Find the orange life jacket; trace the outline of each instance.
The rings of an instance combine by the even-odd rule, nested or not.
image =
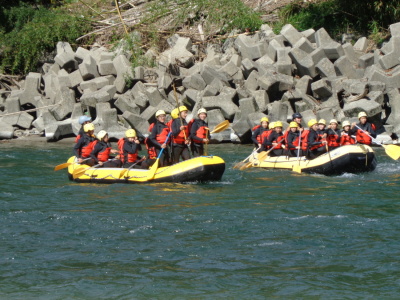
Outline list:
[[[345,132],[343,132],[341,136],[340,144],[341,146],[346,145],[350,145],[355,144],[355,141],[353,137],[352,136]]]
[[[109,146],[105,147],[104,146],[103,150],[98,153],[97,156],[98,161],[104,162],[108,161],[111,150],[111,147]]]
[[[189,133],[189,128],[188,124],[184,125],[183,125],[185,129],[184,130],[180,130],[179,134],[177,136],[173,136],[173,143],[176,144],[185,144],[185,140],[189,137],[190,131]],[[178,122],[176,118],[174,121]]]
[[[339,135],[334,131],[336,133],[334,134],[328,134],[327,137],[327,142],[329,147],[339,147],[340,145],[340,140],[339,142],[337,141],[339,137]],[[328,133],[332,131],[334,130],[332,130],[331,129]]]
[[[304,129],[301,134],[301,145],[300,145],[302,150],[307,150],[308,146],[308,136],[310,132],[309,130],[305,129]],[[296,148],[299,144],[299,136],[292,144],[296,146]],[[293,150],[292,148],[291,150]]]
[[[283,143],[285,143],[280,141],[283,141],[281,140],[286,141],[285,135],[284,134],[282,135],[277,137],[275,140],[271,141],[273,143],[278,143],[277,147],[276,145],[275,147],[273,146],[268,146],[267,149],[270,149],[274,147],[274,150],[275,149],[282,149],[283,147]]]
[[[157,142],[161,144],[165,143],[166,140],[169,132],[170,132],[170,128],[167,126],[162,129],[161,133],[157,134],[156,139]]]
[[[262,144],[265,138],[268,138],[272,131],[267,128],[266,128],[262,133],[256,136],[256,137],[258,144]],[[252,128],[252,130],[253,132],[259,128],[261,128],[261,125],[257,125]]]
[[[196,136],[201,139],[202,139],[202,141],[196,140],[192,140],[196,142],[194,143],[200,144],[204,143],[203,139],[206,139],[208,134],[208,130],[206,126],[200,126],[196,132]]]
[[[136,161],[137,159],[138,154],[137,150],[135,153],[128,153],[124,152],[124,145],[127,140],[126,138],[122,138],[118,140],[118,147],[119,151],[120,159],[122,162],[122,163],[127,162],[132,163]]]
[[[81,137],[81,136],[82,135],[78,134],[75,139],[75,143],[77,143]]]
[[[96,139],[92,141],[88,140],[88,143],[80,149],[80,155],[82,158],[86,158],[90,157],[90,154],[93,150],[98,141]]]

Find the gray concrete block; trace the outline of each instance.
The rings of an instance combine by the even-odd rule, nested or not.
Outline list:
[[[301,33],[296,30],[291,24],[286,24],[281,30],[281,35],[283,35],[288,42],[293,46],[303,37]]]
[[[331,77],[335,77],[336,75],[334,64],[327,58],[323,58],[316,66],[316,70],[320,75],[322,78]]]
[[[20,102],[21,106],[29,103],[35,106],[36,106],[34,99],[36,96],[40,96],[40,87],[41,79],[42,77],[40,73],[36,73],[30,72],[26,78],[25,81],[25,86],[23,90],[19,91],[19,95],[18,95]]]
[[[13,126],[5,122],[0,118],[0,139],[12,139],[14,135],[14,130]]]
[[[251,72],[255,70],[256,70],[255,66],[252,60],[248,59],[243,59],[242,62],[242,70],[243,74],[245,77],[247,79]]]
[[[142,134],[146,134],[150,125],[150,123],[145,119],[140,116],[141,115],[134,114],[128,111],[125,111],[122,116],[133,128]]]
[[[82,63],[79,64],[79,69],[84,80],[89,80],[93,78],[99,77],[100,75],[98,72],[97,64],[95,60],[92,56],[89,56],[84,59]]]
[[[116,91],[116,87],[112,85],[108,85],[97,91],[93,92],[88,92],[83,94],[80,99],[82,104],[92,107],[96,107],[97,103],[102,103],[110,101],[113,98]]]
[[[92,56],[91,55],[90,51],[84,48],[80,47],[78,47],[75,53],[75,59],[78,63],[82,63],[85,59],[87,59]]]
[[[280,98],[280,95],[284,92],[288,90],[293,88],[294,84],[294,82],[293,77],[282,74],[276,73],[277,74],[272,73],[270,74],[266,74],[258,78],[258,83],[261,89],[262,89],[266,90],[270,98],[274,100]]]
[[[400,122],[400,92],[396,89],[392,89],[387,92],[387,95],[389,100],[389,104],[391,108],[391,111],[386,122],[387,124],[397,126]]]
[[[72,135],[73,133],[72,127],[70,118],[66,120],[62,121],[48,124],[45,128],[45,136],[47,141],[56,141],[66,136]]]
[[[307,75],[313,78],[317,76],[317,73],[315,68],[315,64],[310,56],[305,52],[297,48],[293,48],[290,52],[289,54],[293,62],[296,66],[297,68],[297,72],[299,76],[303,76]]]
[[[66,87],[61,87],[59,91],[57,93],[55,99],[56,103],[60,105],[54,107],[50,110],[54,116],[57,121],[60,121],[68,117],[72,112],[75,102],[75,92],[72,90]]]
[[[346,56],[343,56],[338,59],[334,63],[336,74],[340,76],[346,76],[346,77],[351,79],[356,78],[358,78],[358,75],[356,71],[355,70],[354,66],[349,60]]]
[[[322,48],[329,59],[334,59],[332,60],[338,59],[345,54],[344,50],[340,44],[332,39],[323,27],[315,33],[315,37],[317,46]]]
[[[224,94],[221,94],[217,96],[202,97],[202,101],[204,108],[209,109],[220,109],[225,119],[232,120],[235,114],[239,109],[236,104],[233,103],[232,98]]]
[[[271,102],[273,103],[268,104],[268,116],[270,120],[286,120],[287,116],[288,109],[287,102],[277,101]]]
[[[127,128],[119,125],[118,120],[117,110],[110,107],[110,103],[107,102],[103,103],[96,103],[96,110],[97,114],[96,118],[93,122],[96,128],[96,132],[102,130],[106,130],[111,138],[115,138],[117,139],[121,138],[125,136],[125,132]]]
[[[359,55],[356,54],[353,47],[350,43],[346,43],[342,45],[343,50],[347,58],[353,63],[357,63],[358,61]]]
[[[206,84],[203,78],[200,74],[194,74],[194,75],[186,77],[184,79],[182,83],[183,86],[187,89],[194,89],[199,91],[203,90],[206,86]]]
[[[256,91],[251,91],[251,94],[254,98],[257,104],[258,108],[260,112],[265,113],[267,110],[269,102],[269,98],[267,92],[264,90],[258,90]]]
[[[312,79],[311,77],[306,75],[307,76],[303,76],[299,79],[297,81],[295,85],[295,90],[297,91],[301,94],[311,94],[311,87]]]
[[[330,82],[324,79],[322,79],[320,80],[315,82],[311,84],[311,88],[313,92],[318,98],[323,99],[329,98],[333,94],[332,92],[332,88]]]
[[[302,31],[301,34],[305,37],[312,43],[316,43],[315,36],[315,30],[313,29],[307,29],[309,30]]]
[[[244,98],[240,100],[239,101],[239,108],[242,114],[243,115],[247,115],[251,113],[257,112],[259,109],[257,103],[253,97],[248,97],[250,98]]]
[[[241,143],[249,143],[251,140],[251,126],[249,125],[249,121],[247,120],[247,116],[244,117],[240,119],[236,122],[232,124],[232,129],[234,132],[238,137]]]
[[[304,128],[308,128],[308,124],[307,124],[311,119],[315,119],[317,118],[316,115],[313,110],[307,110],[302,112],[301,113],[303,117],[303,118],[301,123]]]
[[[114,65],[113,61],[110,59],[108,60],[104,60],[99,62],[98,66],[99,74],[103,76],[108,75],[117,75],[117,72]]]
[[[322,119],[326,120],[328,126],[330,120],[335,118],[334,111],[332,108],[325,108],[325,109],[318,110],[316,114],[317,120]]]
[[[105,61],[113,60],[115,56],[115,53],[111,52],[102,51],[100,54],[100,62]]]
[[[246,81],[245,79],[244,87],[249,90],[252,91],[254,91],[258,89],[259,87],[258,81],[259,75],[257,71],[252,71],[248,77]]]
[[[115,102],[114,105],[123,113],[126,111],[128,111],[134,114],[140,115],[141,110],[135,103],[133,97],[132,97],[128,94],[123,94],[122,96],[121,94]]]
[[[237,50],[241,55],[243,59],[247,58],[251,60],[255,60],[260,58],[261,57],[265,54],[266,54],[267,47],[266,43],[262,42],[259,41],[256,36],[251,36],[243,34],[240,34],[235,40],[234,44]]]
[[[368,46],[368,41],[366,37],[362,37],[357,40],[353,47],[355,51],[365,52],[367,50]]]
[[[389,28],[392,37],[400,37],[400,21],[399,23],[395,23],[390,25]]]
[[[358,61],[358,66],[363,69],[367,69],[365,68],[372,66],[374,63],[374,54],[372,53],[367,53],[360,57]]]
[[[391,51],[385,55],[380,57],[379,59],[379,63],[383,69],[387,70],[392,68],[400,64],[399,58],[400,54],[399,54],[398,50],[400,46],[400,37],[392,37],[390,41],[391,44],[392,42],[392,51]]]
[[[63,52],[55,56],[55,62],[62,68],[66,70],[71,71],[76,70],[78,67],[78,62],[75,60],[74,55],[73,53],[69,52]]]
[[[369,100],[374,101],[379,104],[382,105],[384,104],[384,93],[380,91],[373,91],[368,93],[367,98]]]
[[[19,98],[17,97],[8,97],[4,103],[5,112],[10,113],[18,112],[21,110]]]
[[[146,120],[150,123],[152,123],[156,121],[155,114],[159,109],[156,107],[148,106],[140,115],[142,118]],[[164,101],[166,101],[165,99]]]
[[[71,46],[68,42],[58,42],[56,46],[56,51],[57,55],[64,53],[69,53],[74,54],[74,52]]]
[[[76,86],[80,85],[80,83],[84,81],[82,76],[79,70],[76,70],[72,72],[67,76],[69,76],[70,86],[72,88],[76,87]]]
[[[277,61],[277,53],[278,49],[284,48],[285,46],[277,40],[276,39],[272,39],[267,48],[267,52],[266,54],[270,57],[273,62]]]
[[[170,114],[176,107],[177,106],[170,103],[170,102],[166,100],[162,100],[157,106],[156,109],[159,110],[163,110],[168,114]]]
[[[310,53],[314,51],[315,49],[311,42],[305,37],[301,37],[293,46],[294,48],[298,48],[307,53]]]
[[[367,113],[368,116],[374,116],[380,113],[381,113],[382,109],[380,104],[376,103],[376,102],[365,99],[360,100],[349,103],[346,103],[343,108],[343,111],[346,117],[355,117],[359,114],[358,113],[363,111]]]
[[[156,107],[163,99],[163,97],[159,91],[156,87],[149,87],[145,90],[147,90],[146,94],[147,94],[149,100],[149,104],[152,106]]]
[[[109,85],[109,81],[107,78],[103,77],[99,77],[90,80],[81,82],[80,86],[82,90],[87,90],[87,89],[91,91],[96,91],[107,85]]]

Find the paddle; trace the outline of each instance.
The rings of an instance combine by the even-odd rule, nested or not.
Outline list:
[[[67,162],[68,163],[65,163],[55,166],[54,171],[56,171],[66,168],[72,164],[77,164],[78,162],[71,163]],[[85,161],[86,161],[90,159],[91,158],[87,158],[87,159],[82,160]]]
[[[264,151],[258,154],[257,158],[260,162],[265,160],[266,158],[272,150],[273,150],[280,144],[284,141],[283,138],[282,140],[277,143],[277,144],[267,151]],[[249,162],[244,165],[245,166],[240,167],[240,170],[243,170],[248,168],[252,166],[252,162]]]
[[[100,166],[100,164],[96,164],[98,165],[95,165],[91,167],[78,169],[74,170],[73,175],[72,173],[73,179],[75,179],[81,176],[88,170],[92,168],[96,168]]]
[[[132,167],[145,160],[146,158],[147,157],[143,157],[143,158],[130,166],[128,167],[130,168],[126,168],[121,171],[119,177],[121,177],[127,172],[129,172]]]
[[[259,150],[262,147],[260,147],[254,150],[253,151],[251,154],[242,161],[237,163],[233,166],[233,169],[238,169],[238,168],[240,169],[243,165],[243,164],[247,163],[247,160],[252,156],[254,152]]]
[[[151,180],[153,179],[158,168],[159,160],[165,148],[162,148],[156,160],[149,170],[149,172],[147,176],[147,180]],[[166,139],[165,144],[167,144],[169,138],[172,132],[169,132],[169,133]]]
[[[215,127],[209,134],[218,133],[225,130],[225,129],[229,127],[230,123],[229,124],[229,120],[225,120],[217,125]],[[205,145],[205,148],[204,155],[207,156],[208,141]],[[206,128],[207,132],[209,131],[209,128]],[[208,137],[208,134],[205,135]]]
[[[384,148],[387,155],[394,160],[398,160],[400,157],[400,147],[399,147],[395,145],[385,145],[381,144],[369,134],[358,126],[359,125],[355,125],[357,128],[369,136],[375,144],[382,146]]]
[[[302,170],[300,166],[300,157],[301,141],[301,137],[302,133],[300,130],[299,137],[299,147],[297,153],[297,157],[298,163],[297,167],[296,165],[294,165],[292,170],[297,173],[301,174]]]

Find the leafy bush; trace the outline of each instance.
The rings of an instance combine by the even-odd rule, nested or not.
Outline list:
[[[0,69],[13,73],[24,73],[35,70],[40,59],[47,52],[53,51],[57,42],[62,41],[74,42],[76,38],[81,35],[89,29],[89,25],[85,22],[83,18],[70,15],[58,9],[34,8],[25,6],[10,8],[5,14],[9,22],[15,22],[16,26],[12,31],[7,32],[7,27],[3,26],[3,35],[0,41],[0,48],[2,51],[0,58],[1,62]]]

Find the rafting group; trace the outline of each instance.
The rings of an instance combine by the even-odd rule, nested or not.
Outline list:
[[[186,106],[179,106],[172,111],[170,118],[163,109],[155,113],[156,122],[152,123],[148,130],[148,137],[139,137],[134,129],[127,129],[124,137],[118,140],[117,148],[113,149],[108,134],[104,129],[94,135],[95,127],[90,117],[85,115],[78,118],[81,127],[73,148],[74,156],[65,163],[55,167],[55,171],[67,167],[70,179],[83,182],[145,182],[170,182],[219,180],[225,169],[225,163],[220,157],[207,155],[207,147],[212,133],[221,132],[229,127],[229,120],[219,123],[211,132],[208,126],[206,109],[200,108],[197,112],[197,118],[187,122],[188,110]],[[400,147],[393,145],[383,145],[376,140],[375,125],[369,122],[366,112],[360,112],[358,116],[359,122],[343,121],[340,129],[337,120],[333,119],[328,124],[324,119],[308,121],[308,128],[302,128],[302,114],[294,113],[288,128],[284,130],[282,121],[269,122],[267,117],[262,117],[259,124],[253,128],[252,140],[256,146],[254,151],[244,160],[233,166],[242,170],[249,167],[258,167],[268,169],[290,169],[296,172],[318,173],[327,175],[348,172],[363,172],[375,169],[377,162],[371,147],[373,143],[382,146],[390,157],[397,160],[400,156]],[[146,146],[147,156],[140,157],[138,152],[142,150],[141,143]]]
[[[336,119],[331,119],[328,126],[325,119],[320,119],[318,122],[315,118],[308,121],[308,129],[303,128],[302,123],[302,115],[299,113],[294,113],[291,121],[287,130],[283,133],[283,123],[279,121],[269,123],[269,118],[263,117],[260,121],[260,125],[254,126],[253,131],[252,140],[256,146],[258,153],[269,150],[269,156],[279,156],[283,155],[293,157],[305,156],[309,159],[313,159],[327,152],[344,145],[352,145],[358,143],[367,145],[371,145],[372,139],[376,137],[375,126],[368,122],[366,113],[361,111],[358,115],[359,123],[350,124],[350,121],[343,121],[342,126],[342,130],[339,129],[339,125]]]
[[[108,133],[104,130],[99,131],[97,135],[94,135],[95,127],[88,116],[81,116],[79,122],[82,126],[76,140],[73,150],[79,164],[85,163],[90,166],[99,165],[96,167],[109,167],[138,168],[147,169],[153,165],[159,154],[159,166],[161,167],[173,164],[178,163],[180,159],[185,160],[190,159],[190,149],[194,158],[204,155],[205,146],[209,141],[209,129],[206,120],[207,116],[207,112],[204,108],[200,108],[197,113],[198,118],[194,119],[188,123],[185,121],[189,110],[184,106],[180,106],[171,112],[171,120],[166,122],[167,114],[162,110],[158,110],[155,115],[157,121],[149,126],[149,136],[141,141],[134,129],[128,129],[125,133],[125,137],[120,139],[117,144],[119,149],[113,149],[110,143]],[[139,158],[139,151],[142,150],[141,142],[144,142],[147,150],[147,157]]]

